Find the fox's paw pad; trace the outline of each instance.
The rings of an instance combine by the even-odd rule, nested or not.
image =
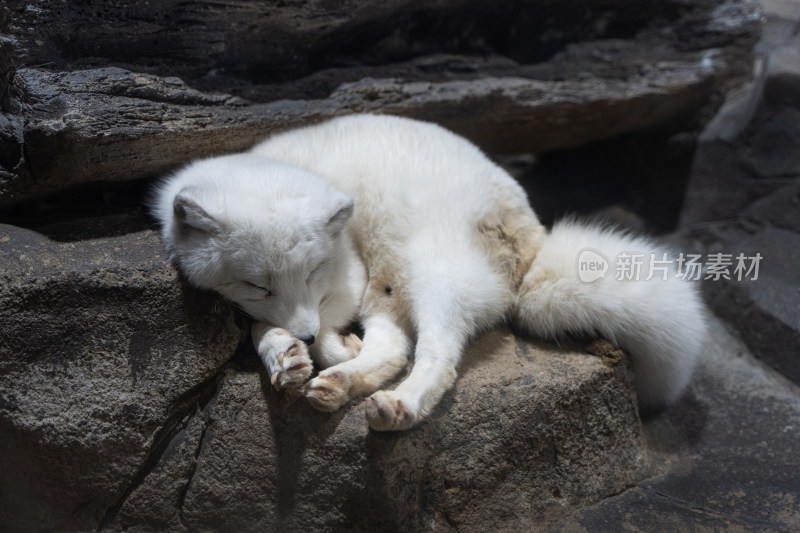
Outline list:
[[[304,388],[306,398],[315,409],[326,412],[333,412],[349,401],[350,379],[344,372],[337,370],[332,371],[327,370],[319,374],[319,376],[310,381]]]
[[[279,369],[271,375],[271,383],[275,389],[298,387],[308,379],[313,369],[313,364],[309,356],[305,344],[299,341],[297,341],[284,352],[279,353],[276,358],[279,366]]]
[[[394,430],[403,430],[412,427],[416,421],[416,417],[404,403],[400,398],[395,398],[396,394],[391,391],[379,391],[370,396],[366,401],[366,418],[369,425],[373,430],[381,431]]]
[[[343,346],[348,357],[344,360],[355,358],[360,352],[362,348],[362,339],[352,332],[351,334],[345,335],[341,335],[340,338]]]

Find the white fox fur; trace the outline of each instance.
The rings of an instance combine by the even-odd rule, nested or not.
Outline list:
[[[276,135],[246,153],[196,161],[166,180],[158,190],[153,210],[162,224],[165,247],[192,283],[219,291],[254,317],[253,340],[276,388],[302,385],[312,373],[311,355],[324,370],[304,386],[304,393],[315,408],[331,412],[355,397],[369,393],[366,415],[372,429],[406,429],[426,416],[455,381],[458,363],[467,342],[479,331],[507,320],[535,335],[552,338],[566,333],[601,334],[632,353],[639,399],[646,407],[671,403],[687,383],[704,338],[704,310],[694,287],[676,278],[624,281],[613,279],[613,258],[620,252],[658,252],[653,243],[616,232],[570,222],[557,224],[547,236],[520,186],[469,142],[435,125],[391,116],[355,115]],[[588,248],[610,260],[610,274],[589,284],[578,277],[578,253]],[[402,370],[413,350],[415,361],[411,373],[394,391],[379,390]],[[357,319],[364,327],[363,339],[339,336],[340,329]]]

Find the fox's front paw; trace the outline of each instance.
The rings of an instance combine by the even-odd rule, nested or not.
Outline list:
[[[330,369],[322,372],[304,387],[305,395],[313,407],[318,410],[326,412],[333,412],[349,401],[350,380],[346,373],[340,370],[331,370]]]
[[[298,387],[308,379],[313,369],[313,364],[308,352],[306,345],[302,342],[295,339],[286,351],[278,353],[276,357],[278,368],[272,372],[270,380],[275,389]]]
[[[366,418],[369,425],[373,430],[381,431],[396,430],[403,430],[412,427],[416,421],[416,417],[395,391],[379,391],[370,396],[366,401]]]
[[[353,333],[348,334],[340,336],[343,345],[347,351],[349,356],[348,359],[354,358],[358,355],[362,348],[363,343],[361,338],[357,335]]]

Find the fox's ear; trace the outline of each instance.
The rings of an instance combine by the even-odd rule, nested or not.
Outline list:
[[[222,232],[222,225],[210,215],[193,199],[187,195],[185,191],[181,191],[175,198],[173,204],[173,208],[176,219],[183,228],[192,228],[213,234],[218,234]]]
[[[341,199],[337,202],[332,215],[328,220],[327,226],[333,233],[337,233],[342,230],[345,225],[352,215],[354,208],[354,200],[347,195],[341,194]]]

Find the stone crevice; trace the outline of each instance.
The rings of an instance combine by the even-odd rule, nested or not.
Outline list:
[[[156,466],[171,442],[180,431],[186,428],[193,414],[202,409],[216,396],[224,371],[224,367],[207,380],[178,397],[169,408],[169,413],[161,427],[155,432],[149,453],[135,477],[123,494],[118,503],[108,509],[103,519],[97,527],[97,531],[107,530],[130,495],[140,485]],[[191,478],[188,478],[186,486],[187,492]],[[201,439],[196,452],[199,456]],[[185,491],[181,498],[181,505],[185,496]],[[205,434],[205,423],[202,433]]]
[[[695,505],[681,498],[641,485],[637,486],[644,491],[650,493],[679,507],[694,513],[699,513],[714,519],[720,519],[730,524],[746,524],[751,526],[756,525],[761,526],[768,529],[775,526],[775,522],[768,522],[754,516],[750,516],[743,514],[735,516],[703,506]]]
[[[203,449],[206,444],[205,440],[209,424],[208,414],[203,409],[202,418],[202,428],[201,432],[194,455],[194,460],[187,476],[185,485],[179,495],[177,504],[178,514],[179,522],[188,530],[192,529],[186,521],[184,514],[184,504],[197,469],[197,464]],[[198,410],[202,409],[198,404]],[[216,398],[217,391],[214,393]]]

